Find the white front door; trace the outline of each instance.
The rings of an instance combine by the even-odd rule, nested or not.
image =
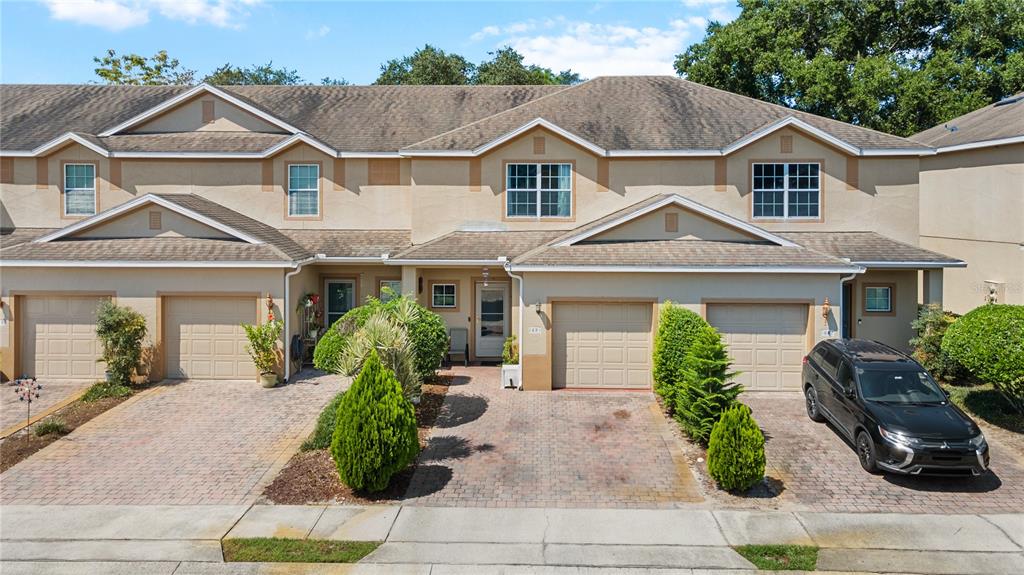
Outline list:
[[[508,311],[508,283],[491,283],[485,286],[483,282],[477,282],[476,286],[475,325],[475,353],[477,357],[501,357],[504,343],[509,331]]]

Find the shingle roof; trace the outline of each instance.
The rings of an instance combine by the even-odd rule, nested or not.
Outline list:
[[[994,103],[913,135],[911,139],[936,147],[951,146],[1007,138],[1017,136],[1024,136],[1024,91],[1007,99],[1005,104]]]
[[[284,134],[254,133],[249,132],[182,132],[178,133],[154,133],[117,135],[93,139],[97,144],[108,150],[118,152],[240,152],[259,153],[287,139],[290,135]]]
[[[142,261],[182,262],[199,261],[276,262],[284,260],[279,252],[268,244],[252,244],[238,240],[171,237],[150,238],[78,239],[57,240],[41,243],[27,242],[0,250],[0,258],[6,261],[40,260],[59,261]]]
[[[0,248],[5,248],[20,244],[29,241],[53,231],[55,229],[45,228],[13,228],[9,229],[4,229],[0,230]]]
[[[411,245],[411,230],[334,230],[282,229],[281,233],[287,236],[300,245],[311,254],[324,254],[329,257],[380,257],[383,253],[395,254]]]
[[[563,233],[556,231],[456,231],[391,256],[395,259],[430,260],[479,260],[496,259],[504,256],[510,259],[544,244]]]
[[[849,232],[781,232],[777,234],[815,251],[856,262],[921,262],[963,264],[961,260],[921,248],[869,231],[853,231]]]
[[[867,148],[906,149],[922,148],[917,142],[712,88],[672,76],[625,76],[621,77],[599,77],[411,146],[409,150],[465,150],[477,148],[540,117],[575,135],[608,150],[718,150],[772,123],[792,116],[858,147]]]

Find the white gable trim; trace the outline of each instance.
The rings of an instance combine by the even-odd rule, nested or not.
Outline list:
[[[1011,137],[973,142],[961,144],[940,147],[936,149],[937,154],[982,148],[1020,143],[1024,143],[1024,135]]]
[[[45,155],[52,150],[63,146],[70,142],[75,142],[104,157],[110,157],[110,152],[103,148],[72,132],[68,132],[41,145],[31,150],[23,151],[16,151],[6,150],[0,151],[0,155],[14,157],[36,157]]]
[[[224,100],[256,116],[293,134],[301,132],[299,129],[213,86],[203,83],[150,109],[98,134],[101,137],[111,136],[139,124],[168,110],[202,93],[207,93]]]
[[[570,237],[553,244],[554,247],[560,247],[569,246],[669,205],[676,205],[695,212],[734,228],[739,229],[748,233],[784,247],[800,247],[798,244],[753,225],[698,203],[679,195],[674,194],[666,197],[659,201],[648,205]]]
[[[696,266],[643,266],[625,265],[621,266],[553,265],[511,264],[511,271],[518,272],[598,273],[741,273],[798,274],[858,274],[866,271],[863,267],[855,266],[842,267],[838,266],[825,266],[821,267],[803,266],[711,266],[704,267]]]
[[[793,116],[787,117],[772,123],[737,140],[723,149],[723,155],[732,153],[770,134],[787,127],[793,126],[833,145],[852,155],[861,155],[861,149],[848,143]]]
[[[537,118],[472,150],[400,150],[399,153],[405,156],[467,156],[472,157],[479,156],[537,127],[542,127],[590,151],[599,156],[607,156],[607,151],[599,146],[580,137],[542,118]]]
[[[299,142],[304,143],[317,149],[327,155],[333,157],[338,157],[337,151],[304,132],[300,132],[275,145],[268,148],[261,153],[259,157],[264,158],[272,156],[284,149]]]
[[[35,243],[43,243],[72,235],[77,232],[90,228],[147,204],[155,204],[167,209],[178,213],[203,224],[251,244],[262,244],[262,241],[250,235],[184,207],[176,203],[151,194],[146,194],[135,199],[35,239]]]

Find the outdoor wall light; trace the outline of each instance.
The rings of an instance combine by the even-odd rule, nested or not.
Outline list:
[[[541,312],[541,307],[542,305],[540,301],[538,300],[534,305],[535,312],[539,315]]]
[[[831,306],[829,298],[826,296],[822,305],[822,316],[827,322]]]

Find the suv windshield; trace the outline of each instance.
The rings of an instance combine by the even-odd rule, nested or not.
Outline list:
[[[866,400],[887,403],[912,404],[937,404],[946,402],[946,396],[926,372],[915,370],[907,370],[865,369],[857,368],[857,374],[862,396]]]

